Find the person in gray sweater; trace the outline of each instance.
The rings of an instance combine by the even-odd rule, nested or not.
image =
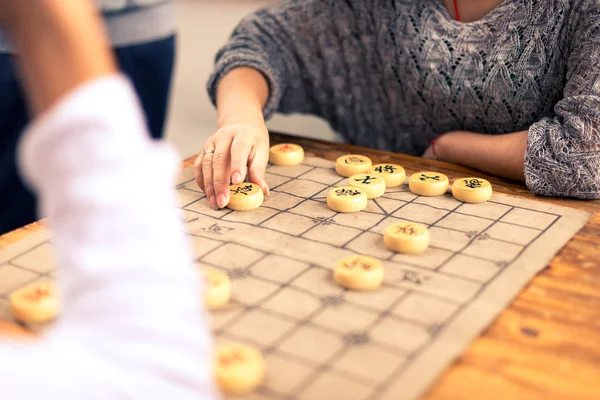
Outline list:
[[[172,0],[85,0],[95,4],[102,13],[105,26],[120,68],[133,83],[144,111],[149,131],[153,138],[158,138],[163,135],[175,56],[175,33],[176,25],[174,7]],[[16,157],[16,147],[24,129],[30,120],[30,113],[26,104],[21,83],[13,64],[12,47],[6,36],[0,31],[0,235],[36,220],[37,198],[24,182],[18,173]]]
[[[211,206],[218,208],[229,203],[228,183],[240,183],[246,175],[268,192],[264,174],[268,158],[268,135],[264,121],[276,112],[309,114],[322,117],[349,143],[458,163],[500,176],[525,182],[531,191],[540,195],[600,199],[600,0],[301,0],[281,2],[248,16],[238,25],[227,44],[217,53],[215,70],[206,86],[219,114],[219,129],[206,143],[196,162],[197,184],[207,193]]]

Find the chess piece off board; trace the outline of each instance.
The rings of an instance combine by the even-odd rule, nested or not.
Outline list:
[[[210,311],[211,325],[218,343],[242,343],[259,349],[264,356],[266,371],[264,383],[254,392],[234,399],[363,400],[401,400],[418,398],[440,374],[498,314],[536,273],[546,266],[559,249],[586,224],[592,214],[568,208],[495,194],[486,203],[470,204],[459,202],[450,194],[434,197],[413,195],[406,184],[388,189],[382,197],[370,200],[363,211],[351,214],[337,213],[327,208],[327,194],[333,187],[344,186],[348,179],[335,173],[335,163],[306,156],[302,164],[294,166],[268,166],[266,178],[272,193],[259,208],[250,211],[212,210],[193,180],[193,170],[185,169],[177,186],[178,199],[199,268],[213,268],[227,273],[231,281],[231,299],[225,307]],[[49,232],[38,232],[0,252],[0,318],[10,319],[8,296],[15,290],[34,282],[52,280],[54,267]],[[348,291],[334,282],[333,270],[340,259],[359,254],[381,259],[385,269],[384,282],[376,290],[365,292]],[[386,249],[382,233],[391,223],[418,222],[427,226],[431,235],[429,247],[421,254],[398,254]]]

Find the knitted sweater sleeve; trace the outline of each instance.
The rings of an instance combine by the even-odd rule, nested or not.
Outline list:
[[[212,102],[216,105],[216,91],[220,79],[234,68],[241,67],[251,67],[261,72],[268,81],[270,92],[269,100],[263,111],[266,119],[276,112],[289,113],[308,113],[322,116],[324,112],[322,108],[327,104],[333,105],[327,89],[332,87],[332,83],[322,82],[335,71],[329,71],[332,62],[325,63],[326,52],[330,62],[332,57],[342,58],[340,29],[352,23],[353,7],[366,7],[359,2],[333,2],[325,0],[296,0],[282,2],[276,5],[264,8],[242,20],[233,32],[229,41],[217,54],[215,69],[207,84],[207,89]]]
[[[545,119],[531,126],[529,130],[525,166],[526,185],[536,194],[554,196],[566,196],[587,199],[600,199],[600,3],[596,0],[582,0],[578,11],[573,13],[579,17],[573,21],[566,79],[564,90],[563,99],[556,104],[554,117]]]

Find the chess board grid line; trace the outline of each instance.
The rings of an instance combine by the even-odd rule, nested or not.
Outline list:
[[[198,189],[192,189],[184,186],[196,181],[193,179],[190,180],[176,186],[175,189],[178,190],[184,190],[200,194],[205,196],[205,194],[198,186]]]
[[[384,281],[383,286],[387,286],[392,288],[405,290],[423,295],[429,296],[433,298],[457,305],[462,302],[459,301],[438,296],[434,294],[403,288],[399,288],[395,285]],[[381,310],[373,307],[353,302],[350,300],[343,300],[351,305],[368,312],[380,312]],[[296,286],[292,282],[287,286],[321,300],[322,298],[304,287]],[[273,280],[262,276],[251,274],[251,276],[264,282],[280,285],[283,284],[279,281]],[[331,273],[332,270],[312,263],[312,269],[319,269]],[[203,261],[203,263],[223,270],[228,271],[226,268],[209,262]],[[426,269],[424,271],[423,267],[408,265],[413,268],[423,270],[423,272],[433,272],[432,270]],[[297,261],[304,262],[294,257],[288,257]],[[477,281],[472,283],[482,284],[482,281]],[[459,275],[458,279],[463,279],[465,278]],[[400,267],[404,267],[399,263],[395,262]],[[251,269],[247,267],[243,269]]]
[[[309,264],[309,266],[283,284],[267,297],[247,308],[234,318],[228,322],[215,333],[218,335],[224,334],[230,336],[235,335],[228,331],[231,327],[245,316],[250,311],[258,309],[262,311],[266,310],[261,306],[281,291],[288,287],[308,294],[320,300],[322,299],[315,294],[297,287],[293,286],[293,282],[314,267],[322,268],[313,264]],[[338,331],[312,322],[313,319],[330,306],[322,302],[320,306],[306,317],[301,319],[294,319],[288,316],[281,318],[287,320],[293,319],[295,323],[292,327],[277,339],[271,343],[268,347],[276,348],[295,334],[302,327],[309,326],[313,329],[339,336],[342,334]],[[384,317],[392,317],[420,327],[427,328],[420,324],[402,318],[391,313],[396,306],[414,291],[407,290],[404,294],[400,296],[385,311],[377,310],[378,317],[370,326],[370,328],[365,332],[369,333]],[[334,368],[332,364],[334,359],[342,357],[351,346],[344,346],[330,357],[329,361],[316,368],[315,380],[323,371]],[[370,340],[375,346],[386,348],[395,355],[401,357],[409,359],[411,353],[407,353],[399,349],[372,339]],[[308,388],[307,387],[293,391],[300,393]],[[244,269],[250,269],[253,267],[249,266]],[[281,317],[281,314],[274,312]],[[251,275],[256,278],[262,278]],[[206,264],[215,265],[210,263]]]
[[[448,331],[450,325],[454,321],[464,312],[473,307],[477,300],[487,288],[495,283],[495,280],[505,269],[499,269],[490,280],[486,282],[473,294],[469,300],[459,306],[439,329],[431,335],[426,345],[419,353],[421,353],[428,347],[433,345],[436,339]],[[414,364],[407,363],[400,367],[398,372],[396,373],[377,390],[377,394],[367,400],[376,400],[392,383],[396,383],[405,374],[409,367],[415,368]],[[415,397],[430,385],[448,365],[445,364],[437,366],[438,371],[435,372],[420,386],[413,387],[414,394],[409,397],[411,399]],[[560,219],[560,215],[540,233],[536,239],[545,234]],[[474,338],[489,325],[487,323],[482,325],[470,336]],[[516,261],[528,247],[524,247],[513,259],[509,265]],[[497,317],[497,313],[493,313],[493,318]],[[461,350],[454,351],[458,355]],[[451,357],[449,363],[456,358]],[[514,297],[518,292],[513,295]]]
[[[327,333],[344,336],[340,331],[311,321],[317,316],[331,306],[327,304],[323,303],[323,297],[293,283],[298,278],[294,278],[289,284],[285,284],[259,276],[252,275],[250,271],[250,276],[266,282],[280,285],[285,288],[289,288],[306,294],[321,302],[321,306],[314,311],[309,316],[302,319],[298,319],[274,310],[261,307],[261,304],[269,300],[268,299],[249,306],[242,303],[243,313],[247,313],[254,310],[259,310],[265,313],[289,322],[294,322],[296,327],[309,325],[316,330]],[[405,298],[414,293],[451,302],[457,307],[462,303],[413,290],[405,289],[405,292],[394,301],[392,305],[382,310],[358,304],[344,298],[343,293],[347,293],[347,289],[343,291],[341,297],[343,302],[354,307],[377,315],[377,318],[368,329],[361,332],[368,332],[385,317],[394,319],[400,322],[404,322],[430,331],[431,326],[424,322],[394,314],[393,311]],[[404,357],[410,354],[398,348],[370,338],[371,343],[380,348],[384,348],[395,355]],[[232,334],[227,330],[245,316],[243,314],[238,320],[233,323],[227,323],[217,331],[220,333]],[[311,269],[315,268],[320,269],[326,269],[313,264],[297,276],[299,278]],[[218,265],[205,261],[204,264],[214,267],[227,272],[227,269]],[[268,347],[276,347],[273,341]],[[243,268],[244,270],[251,270],[251,266]]]
[[[431,226],[435,226],[439,223],[445,219],[463,205],[461,204],[463,203],[458,203],[454,208],[450,210],[445,210],[448,211],[448,212],[430,225]],[[418,202],[417,204],[419,204]]]
[[[204,262],[202,259],[211,254],[218,251],[219,250],[223,247],[232,242],[223,242],[219,244],[214,248],[210,250],[206,253],[200,256],[195,258],[194,261],[197,262],[201,263]]]
[[[344,346],[335,353],[328,360],[323,366],[324,367],[318,369],[296,388],[296,393],[300,394],[309,388],[310,386],[322,373],[335,368],[333,364],[347,353],[350,346]],[[411,293],[408,290],[406,293],[399,297],[387,308],[379,313],[378,317],[370,324],[368,326],[365,330],[368,334],[386,317],[392,315],[392,311]],[[403,353],[408,361],[412,353]],[[371,386],[372,391],[379,385]],[[406,364],[406,362],[401,364],[402,365]],[[395,348],[394,355],[396,350]]]
[[[439,229],[442,229],[461,233],[468,234],[472,233],[473,236],[477,236],[479,234],[474,231],[464,231],[454,228],[452,228],[444,226],[441,226],[435,225],[439,222],[436,222],[429,226],[431,227],[435,227]],[[525,247],[530,243],[533,241],[531,240],[526,244],[519,243],[517,242],[513,242],[508,240],[490,236],[489,238],[494,240],[497,241],[517,246],[521,247]],[[495,221],[498,222],[503,222],[501,221]],[[440,221],[444,219],[442,217],[442,219]]]
[[[338,226],[362,230],[365,232],[367,232],[374,228],[377,225],[384,219],[388,217],[387,215],[375,214],[373,215],[381,215],[381,219],[376,223],[372,226],[368,228],[358,228],[355,226],[343,224],[336,221],[331,222]],[[304,217],[309,218],[314,220],[316,218],[305,215],[300,213],[292,211],[294,207],[282,211],[288,213],[295,215]],[[333,219],[343,213],[336,212],[332,211],[334,214],[330,217],[326,220]],[[325,223],[325,220],[321,221]]]
[[[414,196],[418,196],[413,200],[414,204],[416,204],[420,206],[424,206],[433,209],[443,211],[447,211],[445,212],[451,213],[459,207],[465,203],[462,203],[462,202],[453,208],[451,208],[437,207],[430,204],[424,203],[417,201],[418,200],[422,198],[423,198],[423,196],[417,195]],[[445,195],[443,195],[439,197],[445,197]]]
[[[457,209],[466,203],[461,203],[451,210],[433,207],[426,204],[415,202],[411,200],[392,213],[386,215],[388,217],[395,218],[416,223],[421,223],[430,227],[434,227],[441,229],[445,229],[463,233],[467,233],[470,231],[462,231],[459,229],[436,225],[452,214],[458,214],[468,216],[474,218],[495,222],[499,222],[505,224],[540,231],[542,230],[539,228],[535,228],[510,222],[505,222],[500,219],[508,213],[505,213],[498,219],[489,218],[457,211]],[[403,217],[394,216],[394,214],[405,206],[410,203],[417,204],[441,210],[447,211],[447,213],[434,222],[430,223],[426,223],[402,216]],[[523,246],[523,244],[509,241],[503,239],[493,238],[495,240],[516,245]],[[536,210],[528,210],[532,212]]]
[[[438,271],[418,265],[402,261],[388,260],[387,261],[396,265],[401,268],[406,268],[406,267],[418,270],[425,274],[429,274],[433,273],[442,276],[446,276],[450,278],[472,283],[477,285],[481,285],[482,281],[465,276],[449,273],[445,271]],[[428,296],[436,297],[443,301],[453,300],[447,297],[440,297],[428,292],[417,290],[418,292]],[[277,233],[292,237],[300,238],[291,234],[271,229],[272,228],[263,227],[264,229],[268,229]],[[406,289],[403,286],[395,282],[389,282],[390,285],[397,288]],[[343,249],[338,246],[331,244],[326,245],[339,249]],[[300,237],[301,238],[300,239],[322,243],[317,241]],[[246,224],[252,226],[256,226],[250,223],[236,222],[237,223]],[[445,263],[443,263],[437,268],[442,268]],[[194,236],[202,238],[202,235],[192,235]],[[287,254],[286,257],[295,258]],[[491,260],[483,259],[489,262],[494,262]],[[455,256],[457,254],[453,253],[451,257]],[[323,268],[323,267],[316,265],[316,267]],[[246,247],[255,247],[242,245]],[[353,253],[357,254],[354,250]],[[450,257],[446,260],[449,261]]]
[[[367,232],[367,231],[357,228],[353,228],[355,229],[359,229],[359,233],[354,236],[351,239],[347,240],[343,245],[339,246],[344,249],[347,249],[346,245],[347,246],[351,243],[356,240],[361,236]],[[333,223],[333,225],[341,226],[339,224]],[[379,223],[385,218],[383,218],[377,223]],[[372,228],[373,227],[369,228],[372,229]],[[375,226],[377,225],[372,225]]]
[[[219,220],[223,220],[223,218],[235,212],[233,211],[235,210],[229,210],[229,211],[223,214],[218,217]]]
[[[196,179],[192,178],[185,181],[183,181],[176,183],[175,188],[176,189],[183,189],[186,184],[190,183]]]
[[[302,178],[302,176],[307,174],[311,172],[320,167],[318,167],[306,164],[299,164],[307,167],[311,167],[308,170],[294,177],[290,177],[285,175],[276,173],[277,172],[272,172],[272,168],[276,166],[270,164],[268,168],[266,168],[266,172],[276,175],[280,177],[288,178],[292,180],[295,179],[301,179],[309,181],[313,181],[313,182],[323,184],[322,182],[315,181],[311,180],[311,179]]]
[[[372,202],[382,211],[384,215],[387,215],[387,211],[378,203],[380,202],[377,202],[377,198],[373,198],[375,199],[372,199]]]
[[[201,198],[199,198],[195,200],[190,203],[185,205],[182,207],[179,208],[181,209],[185,209],[185,208],[190,206],[198,202],[199,202],[205,198],[203,197]],[[180,190],[182,190],[181,188]]]
[[[0,292],[0,299],[4,300],[9,301],[12,291],[18,290],[19,288],[27,286],[43,278],[51,278],[47,275],[50,273],[44,273],[44,274],[24,268],[14,264],[10,262],[7,262],[0,265],[0,272],[2,267],[8,265],[18,269],[23,270],[27,272],[35,274],[36,276],[28,280],[27,280],[16,288],[12,289],[10,293],[4,293]],[[27,252],[23,253],[26,254]],[[35,246],[38,247],[40,246]]]
[[[39,272],[29,268],[22,265],[16,264],[13,259],[13,261],[8,262],[2,265],[9,265],[20,270],[35,274],[39,277],[42,277],[48,274],[48,272],[45,273]]]
[[[490,200],[487,201],[490,203],[497,204],[506,206],[510,205],[516,209],[520,209],[528,211],[541,213],[556,217],[562,217],[562,215],[546,211],[539,210],[535,209],[536,210],[523,206],[516,205],[504,203],[490,199]],[[548,205],[550,204],[543,203],[542,204]]]
[[[298,273],[294,275],[287,281],[283,283],[280,283],[280,286],[267,296],[254,304],[253,303],[253,307],[259,307],[274,297],[281,292],[286,288],[290,286],[291,282],[298,278],[311,269],[311,264],[308,264],[308,266]],[[219,329],[219,331],[224,331],[229,328],[243,317],[244,313],[241,313],[242,317],[238,315],[227,322],[224,326]],[[266,253],[265,257],[271,254],[273,253]],[[252,264],[255,265],[258,261]],[[248,268],[252,268],[249,265]]]
[[[495,221],[486,228],[472,237],[461,249],[457,251],[446,260],[439,266],[435,268],[436,273],[443,268],[453,259],[459,254],[464,255],[463,251],[482,235],[497,223],[505,216],[515,208],[510,207],[506,212]],[[524,245],[523,248],[527,248]]]
[[[273,189],[274,192],[283,193],[293,196],[302,200],[302,201],[290,208],[295,208],[308,201],[314,199],[316,195],[323,192],[323,191],[334,187],[335,186],[319,182],[314,181],[312,182],[327,186],[326,188],[319,191],[308,197],[299,196],[295,194],[289,192],[278,190]],[[284,210],[278,210],[278,213],[277,213],[256,225],[252,224],[252,226],[256,226],[267,229],[271,229],[262,225],[279,214],[286,212],[290,209]],[[297,237],[301,237],[309,231],[322,224],[324,221],[320,221],[299,235],[291,235]],[[307,174],[315,170],[320,167],[311,166],[313,167],[299,175],[295,178],[290,179],[297,179],[303,175]],[[281,186],[290,181],[278,185]],[[306,179],[304,180],[311,181],[310,179]],[[300,213],[295,215],[301,215]],[[275,175],[279,174],[273,173]],[[338,214],[337,212],[334,216]]]
[[[476,283],[480,283],[481,281],[466,277],[441,271],[439,269],[443,268],[448,261],[455,257],[457,253],[462,254],[462,250],[471,245],[474,240],[497,222],[498,222],[513,209],[510,208],[492,224],[478,234],[474,236],[469,241],[463,248],[457,252],[452,250],[453,255],[449,257],[446,261],[436,268],[435,271],[444,275],[469,281]],[[291,234],[286,232],[282,232],[268,227],[262,226],[263,224],[276,216],[286,212],[310,218],[305,215],[288,211],[274,209],[279,211],[259,224],[255,224],[237,221],[233,223],[241,223],[259,227],[298,238],[303,238],[309,240],[313,240],[303,236],[307,233],[318,226],[322,225],[324,221],[320,221],[300,234]],[[370,232],[376,226],[384,219],[388,217],[397,218],[392,216],[391,214],[384,214],[381,219],[381,220],[374,224],[369,228],[361,228],[351,227],[362,231],[353,237],[341,246],[331,245],[333,246],[345,249],[348,244],[355,240],[366,232]],[[427,224],[425,225],[434,226],[451,214],[457,209],[462,206],[463,203],[459,203],[453,210],[445,210],[449,212],[447,213],[431,224]],[[395,212],[413,202],[420,197],[417,196],[399,207]],[[437,226],[438,229],[445,229],[464,233],[466,232],[451,228]],[[306,198],[292,208],[295,208],[314,197],[314,193],[313,196]],[[408,263],[404,263],[415,268],[423,269],[422,266],[415,265]],[[387,260],[392,262],[391,258],[396,254],[392,254]],[[330,218],[333,218],[341,213],[337,212]],[[417,221],[412,221],[406,218],[398,218],[403,219],[413,222],[419,222]],[[522,245],[510,242],[508,243],[513,244],[521,247]],[[337,223],[333,223],[334,225],[345,226]],[[493,262],[493,260],[484,259],[487,261]],[[305,172],[306,173],[311,172],[314,168],[306,172]],[[500,239],[494,239],[496,240],[503,241]],[[281,193],[287,193],[286,191]],[[381,210],[385,213],[385,210]]]
[[[332,369],[336,375],[340,375],[346,379],[353,381],[357,381],[366,386],[374,386],[378,384],[378,381],[338,368],[337,368],[329,363],[316,363],[312,361],[287,352],[271,345],[265,345],[245,336],[229,332],[224,332],[223,335],[234,340],[247,343],[258,348],[266,356],[273,354],[296,364],[310,368],[314,371],[320,368],[327,366],[327,369]],[[261,390],[273,391],[263,386]],[[291,392],[299,391],[297,387]],[[275,393],[275,395],[279,395],[279,393]]]
[[[49,243],[47,242],[49,241],[45,240],[25,250],[19,252],[15,255],[14,255],[5,261],[0,264],[11,264],[12,266],[19,267],[18,265],[14,265],[10,263],[12,263],[17,259],[31,252],[36,250],[45,244]]]
[[[407,322],[423,328],[429,328],[429,325],[422,321],[397,315],[392,313],[388,315],[387,311],[357,303],[343,298],[344,303],[366,312],[377,314],[383,313],[399,321]],[[457,306],[461,303],[454,300],[432,295],[418,291],[403,288],[404,292],[401,297],[405,297],[410,294],[416,293],[422,295],[431,297],[439,300],[443,300]],[[257,308],[266,313],[275,316],[280,317],[290,322],[297,322],[298,319],[274,310],[263,308],[258,306],[252,308]],[[320,296],[301,286],[295,286],[293,282],[285,286],[310,296],[317,300],[322,301],[324,297]],[[282,285],[281,282],[252,274],[249,266],[242,269],[248,270],[253,278],[267,283],[271,283],[277,285]],[[205,261],[201,261],[204,265],[221,270],[225,272],[229,272],[227,268]],[[311,323],[331,333],[340,333],[337,330],[314,323]],[[312,269],[326,269],[317,265],[312,265]],[[375,342],[384,347],[391,347],[381,342]],[[385,284],[391,287],[396,288],[396,286],[389,284]],[[250,307],[244,307],[244,310],[248,309]]]
[[[482,282],[468,277],[457,275],[443,271],[439,271],[435,269],[430,269],[422,266],[409,264],[410,263],[400,262],[389,259],[385,261],[399,265],[401,268],[403,264],[412,268],[417,269],[425,273],[430,273],[434,272],[440,275],[447,276],[456,279],[478,284]],[[269,230],[278,234],[285,235],[294,238],[306,240],[318,243],[339,249],[343,249],[345,248],[333,244],[321,242],[316,240],[277,230],[269,227],[259,226],[259,228]],[[443,267],[446,263],[458,253],[445,249],[440,249],[442,250],[449,251],[453,253],[446,261],[438,267],[438,269]],[[242,224],[254,227],[258,225],[247,222],[240,222],[236,221],[235,224]],[[205,238],[201,235],[192,233],[192,236],[200,238]],[[433,294],[423,292],[419,292],[427,295],[434,296]],[[451,299],[440,297],[438,298],[446,301]],[[357,237],[365,233],[370,231],[362,231]],[[207,255],[215,251],[214,249],[205,255]],[[191,211],[203,215],[207,215],[190,210]],[[348,250],[356,254],[358,253],[352,250]],[[482,260],[493,262],[493,261],[486,259]],[[244,247],[250,247],[252,246],[242,245]],[[290,255],[285,257],[293,258]],[[396,254],[392,254],[390,258],[394,256]],[[464,247],[468,247],[469,243]],[[475,236],[471,241],[475,239]],[[316,266],[320,268],[324,267]]]
[[[394,263],[401,267],[403,266],[407,266],[411,268],[422,270],[424,272],[436,272],[440,275],[452,278],[454,278],[473,283],[481,285],[482,281],[477,279],[449,272],[443,271],[437,271],[434,269],[430,269],[417,264],[412,263],[404,261],[387,260],[391,263]],[[444,300],[452,300],[444,298]]]
[[[332,328],[320,324],[316,322],[299,320],[286,314],[274,310],[263,308],[258,305],[255,309],[275,317],[291,322],[300,323],[301,326],[309,326],[314,329],[322,332],[336,335],[341,337],[343,342],[346,335],[354,333],[367,334],[384,318],[391,318],[399,322],[405,322],[423,329],[429,330],[431,326],[421,321],[400,316],[393,313],[393,310],[410,295],[416,292],[408,290],[396,299],[392,305],[383,310],[370,309],[368,310],[378,317],[369,325],[362,330],[344,333]],[[405,357],[412,353],[377,340],[369,338],[369,343],[382,350],[386,350],[396,356]],[[335,308],[335,305],[330,305],[324,304],[325,307],[318,310],[314,317],[330,308]],[[364,308],[356,307],[356,303],[353,303],[343,298],[343,302],[358,309],[366,310]],[[295,289],[298,287],[289,286]],[[267,347],[274,347],[272,344]]]

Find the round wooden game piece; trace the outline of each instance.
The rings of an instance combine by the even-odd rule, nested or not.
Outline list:
[[[490,199],[492,195],[492,187],[489,181],[479,178],[470,177],[468,178],[462,178],[455,181],[452,186],[452,194],[457,200],[468,203],[481,203]]]
[[[376,289],[380,287],[383,281],[384,271],[382,263],[378,260],[374,258],[366,256],[349,256],[338,261],[334,269],[334,280],[341,286],[350,289],[361,291],[367,291]]]
[[[10,296],[10,306],[11,312],[15,320],[28,324],[43,324],[52,321],[58,315],[59,305],[58,298],[54,286],[48,283],[35,283],[14,291]]]
[[[387,248],[393,251],[402,253],[415,254],[420,253],[426,250],[429,244],[430,236],[428,229],[425,225],[412,222],[401,222],[392,224],[385,229],[384,234],[384,242]]]
[[[385,181],[387,188],[391,188],[400,186],[405,183],[406,176],[404,168],[402,166],[393,164],[376,164],[371,171],[371,173],[376,174],[382,177]]]
[[[218,346],[217,351],[216,379],[220,387],[224,392],[232,394],[246,394],[257,388],[263,382],[265,375],[265,364],[263,356],[257,349],[241,344],[223,344]]]
[[[294,144],[278,144],[270,147],[269,162],[272,164],[282,166],[292,166],[296,165],[301,164],[304,159],[304,151],[302,147],[298,145]]]
[[[204,292],[204,300],[205,306],[209,309],[216,309],[221,308],[229,302],[231,295],[231,283],[227,274],[219,270],[210,268],[203,269],[203,273],[205,281]]]
[[[446,175],[440,173],[427,171],[428,172],[419,172],[411,175],[409,182],[409,189],[415,194],[422,196],[440,196],[446,193],[449,185],[449,181]]]
[[[367,204],[367,194],[362,188],[347,186],[349,187],[338,187],[329,191],[327,198],[327,204],[330,209],[337,212],[346,213],[357,212],[366,208]]]
[[[33,333],[27,330],[20,326],[7,321],[0,320],[0,338],[5,338],[17,340],[29,340],[37,338]]]
[[[336,161],[336,172],[340,175],[345,177],[349,177],[353,175],[367,173],[371,170],[372,166],[372,161],[368,157],[360,155],[345,155],[340,157]]]
[[[347,179],[350,186],[357,187],[363,189],[366,193],[368,199],[371,199],[380,197],[384,194],[386,189],[386,185],[385,180],[381,176],[374,174],[356,174]]]
[[[264,200],[264,194],[261,188],[254,183],[244,182],[245,183],[230,186],[230,200],[227,206],[230,209],[237,211],[245,211],[255,209],[261,206]]]

